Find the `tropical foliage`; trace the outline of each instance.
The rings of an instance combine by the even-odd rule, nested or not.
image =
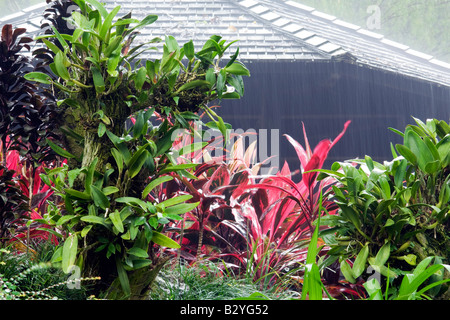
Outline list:
[[[139,29],[157,22],[157,16],[149,15],[141,21],[132,18],[131,13],[119,17],[120,6],[108,11],[96,0],[56,0],[44,13],[43,34],[36,39],[43,45],[33,53],[32,62],[21,53],[34,40],[20,37],[26,30],[6,25],[2,28],[0,70],[1,131],[0,176],[0,299],[70,298],[143,299],[160,297],[169,292],[168,299],[200,296],[201,289],[210,290],[204,297],[258,299],[280,298],[323,299],[410,299],[445,298],[448,287],[448,214],[450,206],[450,125],[434,118],[408,126],[404,132],[392,129],[403,137],[403,143],[392,147],[393,161],[377,163],[369,157],[334,163],[330,169],[322,168],[329,152],[344,136],[350,124],[346,122],[334,140],[324,139],[312,149],[303,125],[303,145],[291,136],[285,136],[298,155],[299,168],[292,169],[286,164],[269,175],[260,174],[266,159],[257,160],[257,141],[245,145],[245,135],[230,134],[231,126],[215,113],[210,105],[222,99],[238,99],[244,94],[243,77],[251,74],[239,60],[239,48],[226,59],[227,51],[234,42],[213,34],[198,51],[191,41],[181,45],[171,36],[132,46]],[[150,44],[163,41],[162,59],[142,62],[139,57]],[[172,284],[174,269],[180,279]],[[229,292],[231,284],[241,289]],[[75,284],[80,291],[68,291]],[[68,13],[72,5],[80,9]]]

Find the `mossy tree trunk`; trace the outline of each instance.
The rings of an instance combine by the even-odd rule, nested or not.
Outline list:
[[[131,292],[130,296],[125,295],[122,289],[119,279],[117,278],[113,281],[110,287],[106,290],[106,294],[105,298],[109,300],[121,300],[125,299],[134,300],[148,300],[151,287],[157,276],[166,263],[170,260],[170,257],[165,257],[156,261],[156,263],[149,266],[128,273],[128,277],[129,279]]]

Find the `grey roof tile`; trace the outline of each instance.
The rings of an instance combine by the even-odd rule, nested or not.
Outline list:
[[[101,0],[109,10],[118,5],[121,6],[120,14],[125,14],[132,10],[134,18],[141,19],[150,13],[158,15],[158,21],[144,29],[136,39],[136,43],[144,43],[155,37],[163,38],[167,35],[172,35],[182,44],[192,39],[197,49],[213,34],[221,35],[227,40],[240,40],[229,49],[234,50],[239,46],[241,59],[249,61],[253,59],[286,59],[293,60],[306,59],[310,60],[329,59],[347,54],[353,57],[354,62],[372,68],[377,68],[450,86],[450,64],[440,61],[428,54],[416,51],[407,46],[387,39],[382,35],[346,22],[318,11],[313,8],[291,0],[117,0]],[[13,15],[1,18],[0,23],[10,23],[26,27],[30,36],[37,35],[44,6],[38,5],[23,10]],[[160,58],[160,53],[148,50],[142,59],[153,59]],[[161,49],[163,45],[159,44],[155,46]]]

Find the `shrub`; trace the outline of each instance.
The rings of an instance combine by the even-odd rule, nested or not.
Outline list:
[[[332,228],[321,234],[331,248],[328,253],[331,257],[329,262],[339,259],[341,271],[349,282],[355,283],[358,277],[368,278],[364,273],[368,266],[377,272],[393,281],[405,272],[409,272],[422,261],[430,257],[436,257],[436,263],[443,262],[448,264],[449,254],[447,246],[443,245],[449,241],[448,220],[448,212],[450,207],[449,160],[450,148],[449,139],[450,127],[443,121],[431,119],[425,123],[415,118],[417,125],[409,125],[404,133],[394,130],[404,137],[403,143],[392,149],[394,160],[382,164],[375,162],[367,155],[364,160],[352,160],[346,163],[335,163],[330,171],[322,170],[321,177],[333,177],[339,181],[329,194],[339,207],[338,215],[330,215],[323,218],[322,222]],[[353,266],[348,263],[351,259]]]

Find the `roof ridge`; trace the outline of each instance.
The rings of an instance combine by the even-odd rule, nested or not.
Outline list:
[[[440,60],[433,56],[413,49],[408,46],[389,39],[383,35],[351,23],[342,20],[332,15],[325,13],[314,8],[292,0],[231,0],[245,9],[255,16],[261,18],[272,25],[272,27],[287,35],[291,36],[295,31],[294,37],[301,41],[306,41],[306,44],[316,48],[331,56],[351,53],[349,49],[344,48],[333,40],[327,39],[328,43],[333,45],[325,46],[325,42],[311,40],[317,33],[312,31],[306,26],[301,26],[292,22],[290,28],[288,22],[281,28],[274,23],[280,20],[276,16],[282,17],[275,11],[268,8],[269,3],[277,3],[282,6],[290,6],[306,14],[312,15],[315,19],[330,23],[342,30],[355,33],[362,37],[374,42],[378,41],[380,45],[383,45],[392,50],[406,55],[413,59],[419,59],[430,63],[437,67],[441,67],[450,71],[450,63]],[[285,11],[279,5],[276,11]],[[319,38],[326,38],[323,34]],[[292,11],[289,15],[293,15]],[[323,46],[322,50],[319,46]],[[318,45],[313,44],[318,43]]]
[[[152,9],[157,13],[173,13],[174,17],[161,21],[161,25],[142,30],[141,41],[153,35],[166,34],[168,30],[174,30],[180,41],[189,40],[200,42],[214,33],[240,38],[241,59],[249,61],[254,60],[342,60],[370,68],[375,68],[445,85],[450,87],[450,64],[425,53],[412,49],[408,46],[391,40],[382,35],[347,22],[293,0],[155,0],[151,1],[139,0],[102,0],[108,6],[121,5],[123,10],[132,10],[138,16],[142,16]],[[28,36],[35,36],[39,33],[43,10],[47,3],[42,3],[22,10],[15,14],[0,19],[0,23],[11,23],[18,27],[26,27]],[[191,19],[193,14],[204,24],[199,24]],[[146,58],[153,59],[150,52]]]

